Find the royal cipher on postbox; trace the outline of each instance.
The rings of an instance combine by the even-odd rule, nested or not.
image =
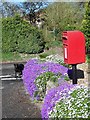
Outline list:
[[[86,62],[85,61],[85,39],[84,34],[80,31],[76,30],[74,31],[65,31],[62,33],[62,37],[64,50],[64,62],[67,64],[78,64]]]

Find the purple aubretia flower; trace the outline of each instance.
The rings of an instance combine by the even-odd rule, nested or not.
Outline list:
[[[25,87],[29,93],[31,97],[33,97],[36,90],[38,89],[36,85],[35,86],[35,81],[38,76],[46,72],[52,72],[56,74],[61,73],[63,76],[66,72],[67,74],[68,68],[65,67],[57,63],[48,62],[40,63],[39,60],[35,59],[31,59],[33,60],[29,60],[25,65],[23,72],[23,82],[25,86]]]
[[[55,107],[55,105],[60,99],[64,99],[64,98],[69,96],[69,93],[68,92],[75,86],[70,84],[69,84],[66,82],[61,85],[55,88],[52,88],[47,94],[44,100],[44,103],[42,107],[41,114],[43,119],[46,118],[48,119],[49,117],[49,115],[48,115],[51,110],[53,110],[53,107]]]

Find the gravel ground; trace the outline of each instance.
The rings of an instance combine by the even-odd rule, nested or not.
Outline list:
[[[23,83],[22,81],[3,81],[2,84],[2,89],[3,87],[2,92],[2,118],[28,118],[30,119],[35,118],[39,118],[39,119],[41,118],[40,109],[37,104],[36,106],[30,99],[30,97],[27,93],[26,95],[26,92],[24,88]]]
[[[88,69],[89,71],[88,67],[89,67],[88,63],[82,63],[84,64],[79,64],[78,63],[77,68],[84,71],[84,78],[82,79],[78,79],[77,84],[80,85],[87,86],[88,87],[90,82],[89,81],[90,77],[90,73],[88,73]],[[71,83],[72,83],[72,80],[68,81]]]

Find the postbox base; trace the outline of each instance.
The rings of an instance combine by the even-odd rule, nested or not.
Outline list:
[[[79,69],[77,69],[77,79],[81,79],[82,78],[83,80],[84,76],[84,71]],[[72,69],[68,69],[68,75],[70,79],[73,79],[73,74]]]
[[[73,64],[75,65],[72,65],[72,69],[68,69],[68,75],[71,80],[72,78],[72,83],[75,84],[77,84],[77,79],[84,78],[84,72],[83,71],[79,69],[77,71],[77,64]]]

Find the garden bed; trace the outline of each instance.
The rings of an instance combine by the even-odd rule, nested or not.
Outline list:
[[[69,66],[64,65],[63,61],[61,62],[58,58],[56,62],[55,59],[51,59],[51,57],[46,57],[46,58],[42,60],[36,59],[32,59],[28,61],[25,65],[23,73],[23,81],[26,91],[28,91],[29,94],[31,98],[36,104],[41,106],[41,111],[42,119],[45,118],[52,118],[56,119],[63,118],[88,118],[89,115],[88,110],[89,101],[88,98],[88,87],[83,85],[72,85],[67,75],[68,68]],[[79,104],[81,105],[78,105]],[[71,108],[68,108],[69,107]]]

